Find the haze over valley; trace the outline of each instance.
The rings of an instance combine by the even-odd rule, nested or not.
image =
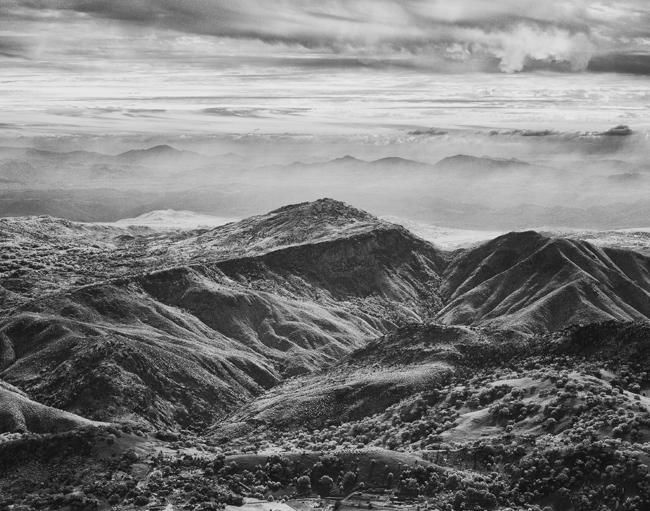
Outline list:
[[[241,218],[286,204],[330,196],[364,207],[376,214],[455,228],[487,230],[510,230],[544,226],[599,229],[647,228],[650,169],[642,155],[647,143],[644,133],[611,134],[606,131],[593,134],[527,136],[518,134],[459,133],[440,135],[407,135],[403,142],[349,142],[328,140],[301,142],[298,137],[230,142],[201,143],[200,152],[164,144],[112,154],[84,150],[64,151],[10,147],[0,147],[0,175],[6,188],[0,197],[0,211],[4,216],[47,215],[79,221],[114,221],[158,210],[174,209],[227,218]],[[318,153],[329,152],[329,156],[311,155],[309,150],[318,143]],[[553,157],[544,159],[534,152],[549,151]],[[491,155],[483,154],[489,143]]]

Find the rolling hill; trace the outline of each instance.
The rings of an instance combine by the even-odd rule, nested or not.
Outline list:
[[[385,448],[411,451],[439,449],[443,446],[468,449],[478,441],[536,438],[551,444],[576,434],[575,428],[588,428],[594,438],[626,437],[632,430],[613,431],[619,420],[609,420],[599,423],[598,419],[624,409],[621,422],[637,424],[636,440],[650,437],[649,400],[645,395],[650,385],[643,370],[650,361],[649,324],[612,321],[573,327],[550,334],[527,337],[504,331],[440,325],[435,323],[406,325],[359,348],[328,370],[297,377],[275,387],[246,405],[212,429],[213,438],[245,445],[257,444],[271,451],[279,445],[288,450],[327,445],[332,441],[342,448]]]

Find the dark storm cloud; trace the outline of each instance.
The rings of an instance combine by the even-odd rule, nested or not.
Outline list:
[[[621,54],[615,53],[593,57],[589,63],[588,69],[597,72],[612,72],[645,75],[650,75],[650,54]]]
[[[563,70],[617,70],[620,66],[616,59],[600,58],[590,65],[601,54],[650,54],[650,6],[646,0],[618,0],[610,2],[591,0],[494,0],[489,2],[478,0],[282,0],[264,2],[252,0],[6,0],[0,8],[3,25],[33,32],[41,25],[49,31],[48,43],[56,46],[57,26],[63,34],[67,23],[76,27],[108,20],[127,29],[121,42],[127,47],[127,40],[137,55],[139,35],[132,27],[141,27],[161,38],[192,37],[257,41],[271,47],[267,52],[271,56],[276,45],[283,45],[285,51],[299,58],[306,53],[318,53],[319,59],[344,58],[357,59],[361,65],[367,59],[390,62],[406,61],[413,66],[444,70],[464,65],[469,69],[485,70],[493,66],[507,72],[541,68]],[[153,55],[143,51],[142,58],[165,58],[163,54]],[[230,48],[237,52],[238,43],[230,41]],[[634,63],[632,68],[637,72],[644,67]]]

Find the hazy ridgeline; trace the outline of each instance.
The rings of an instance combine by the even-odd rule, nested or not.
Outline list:
[[[650,144],[646,133],[622,128],[597,132],[446,130],[430,128],[351,137],[326,135],[170,136],[85,137],[75,136],[29,140],[30,148],[22,148],[8,140],[0,150],[0,177],[3,187],[0,210],[2,216],[46,214],[80,221],[112,221],[159,209],[191,210],[223,217],[240,218],[286,204],[329,196],[354,204],[380,215],[392,215],[412,220],[463,228],[504,229],[547,226],[561,227],[622,228],[643,227],[648,222],[650,186]]]

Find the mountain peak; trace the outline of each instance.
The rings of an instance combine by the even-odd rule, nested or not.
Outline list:
[[[440,168],[450,168],[454,169],[466,167],[469,167],[473,169],[479,167],[489,169],[495,169],[527,166],[531,165],[526,162],[515,159],[496,158],[484,156],[479,157],[471,155],[459,154],[442,159],[434,165]]]
[[[245,219],[241,221],[217,227],[186,241],[183,245],[184,257],[220,260],[257,256],[293,247],[340,241],[352,238],[361,238],[392,237],[403,241],[408,238],[412,243],[427,245],[426,251],[434,248],[412,235],[401,226],[384,221],[363,210],[357,209],[343,202],[329,198],[323,198],[318,200],[285,206],[267,213]]]
[[[160,145],[153,146],[147,149],[144,150],[151,153],[168,153],[172,152],[177,153],[183,152],[167,144],[158,144]]]
[[[603,132],[599,135],[606,136],[628,136],[633,134],[633,130],[629,126],[625,125],[618,125]]]
[[[299,203],[282,207],[270,212],[269,215],[288,214],[297,216],[330,217],[338,217],[348,219],[356,219],[364,221],[380,221],[376,217],[362,210],[356,208],[344,202],[329,198],[322,198],[314,201]]]
[[[154,158],[174,156],[191,155],[195,156],[197,154],[191,152],[177,149],[167,144],[160,144],[144,149],[134,149],[121,153],[116,157],[121,158]]]
[[[512,243],[516,245],[519,245],[523,243],[532,242],[548,241],[550,238],[534,230],[528,230],[524,231],[513,231],[497,237],[488,243],[500,244],[505,243]]]
[[[345,156],[337,158],[334,159],[327,163],[368,163],[364,160],[362,160],[353,156],[349,155],[345,155]]]
[[[385,165],[412,166],[427,166],[423,163],[418,161],[405,158],[397,156],[389,156],[382,158],[378,159],[371,162],[373,164]]]
[[[462,154],[457,154],[442,159],[439,163],[449,161],[471,161],[480,160],[481,158],[472,155]]]

